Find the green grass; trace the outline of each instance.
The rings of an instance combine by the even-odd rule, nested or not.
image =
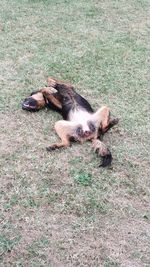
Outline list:
[[[81,170],[79,170],[81,171],[71,170],[71,175],[75,181],[76,182],[84,186],[86,186],[91,185],[91,174],[89,173],[87,173]]]
[[[15,0],[9,1],[1,0],[0,5],[0,117],[1,124],[0,135],[0,175],[1,189],[0,193],[1,201],[0,217],[1,221],[0,250],[0,266],[52,267],[95,266],[146,267],[150,265],[149,246],[150,239],[149,186],[149,152],[150,148],[149,123],[149,99],[150,69],[149,61],[150,53],[150,4],[148,0],[117,1],[67,0]],[[74,143],[69,149],[49,153],[44,149],[58,138],[53,130],[54,122],[59,119],[60,115],[46,109],[36,113],[29,113],[21,110],[21,101],[33,91],[45,86],[46,76],[53,76],[62,80],[68,81],[75,85],[80,93],[88,99],[95,109],[106,103],[114,115],[120,118],[119,125],[110,131],[104,138],[113,154],[113,164],[111,169],[98,168],[100,161],[92,150],[89,142],[82,145]]]

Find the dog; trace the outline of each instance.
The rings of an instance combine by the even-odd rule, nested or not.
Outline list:
[[[95,112],[89,103],[86,99],[76,92],[75,88],[70,84],[65,83],[56,79],[49,77],[47,80],[47,86],[37,91],[31,93],[31,95],[24,100],[22,104],[22,109],[29,111],[37,111],[47,106],[48,107],[58,112],[62,115],[63,119],[56,122],[54,128],[61,141],[53,144],[47,147],[47,151],[52,151],[61,148],[66,148],[70,146],[72,139],[81,143],[88,140],[92,141],[92,146],[94,150],[102,159],[100,166],[105,167],[111,165],[112,159],[112,155],[110,151],[107,147],[102,141],[103,135],[112,127],[118,123],[118,118],[110,118],[110,110],[107,106],[103,106]]]

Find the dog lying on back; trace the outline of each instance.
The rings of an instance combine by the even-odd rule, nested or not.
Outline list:
[[[23,101],[22,105],[22,109],[30,111],[37,111],[46,106],[61,113],[63,120],[60,120],[55,123],[55,130],[61,141],[57,143],[50,145],[46,150],[51,151],[64,147],[69,147],[72,139],[81,143],[87,140],[92,141],[92,146],[94,150],[102,158],[102,162],[100,166],[104,167],[110,165],[112,160],[112,156],[110,151],[106,146],[100,139],[109,129],[118,123],[118,118],[110,118],[110,111],[108,107],[104,106],[99,109],[95,112],[87,100],[77,93],[72,85],[59,81],[53,78],[48,78],[48,86],[38,91],[31,93],[31,95]]]

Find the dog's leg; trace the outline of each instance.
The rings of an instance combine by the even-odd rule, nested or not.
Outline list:
[[[120,119],[116,117],[114,118],[109,118],[108,124],[105,128],[101,129],[101,134],[104,134],[105,133],[110,129],[117,124],[118,124],[119,120]]]
[[[92,116],[93,118],[94,123],[95,121],[96,127],[98,127],[99,128],[102,134],[104,134],[106,132],[120,121],[119,120],[118,118],[111,118],[110,115],[110,110],[107,106],[103,106],[103,107],[97,110]],[[98,137],[98,133],[97,131],[97,135]]]
[[[70,84],[68,84],[50,77],[46,80],[48,81],[48,86],[52,87],[56,89],[60,97],[62,105],[62,115],[64,119],[67,119],[68,117],[68,113],[70,109],[76,107],[74,106],[79,106],[85,110],[90,113],[93,113],[93,110],[91,106],[87,100],[79,94],[76,91],[74,87]]]
[[[105,167],[109,165],[111,165],[112,160],[112,156],[111,153],[107,147],[103,142],[98,139],[99,135],[99,128],[102,134],[103,134],[116,124],[118,123],[118,119],[110,119],[110,111],[108,107],[106,106],[104,106],[92,115],[92,121],[95,123],[97,131],[96,132],[92,142],[92,147],[93,147],[95,152],[97,152],[100,157],[101,155],[102,161],[102,162],[100,166]]]
[[[59,94],[56,92],[54,93],[52,89],[53,88],[47,87],[43,88],[39,91],[43,94],[43,95],[45,98],[47,102],[47,104],[52,104],[55,108],[60,110],[62,109],[62,105],[61,103]]]
[[[60,95],[63,101],[63,99],[65,100],[64,96],[65,97],[67,96],[71,99],[73,99],[76,94],[76,92],[74,88],[71,84],[66,83],[62,81],[57,80],[53,78],[50,77],[47,79],[48,87],[52,87],[56,89]]]
[[[57,89],[57,87],[63,86],[61,87],[65,86],[65,88],[69,90],[70,88],[72,90],[74,87],[70,84],[63,81],[61,81],[51,77],[48,77],[47,80],[48,87],[52,87],[56,89]]]
[[[101,165],[100,163],[99,167],[105,167],[111,165],[112,159],[112,155],[111,153],[105,144],[98,139],[93,139],[92,144],[93,149],[94,147],[94,152],[95,152],[99,155],[97,156],[101,156],[102,160]]]
[[[103,106],[103,107],[99,109],[93,114],[93,118],[96,122],[96,125],[99,127],[103,130],[108,126],[109,122],[110,113],[110,109],[106,106]]]
[[[65,148],[70,146],[70,139],[71,137],[75,137],[76,131],[76,130],[80,125],[76,123],[68,121],[63,120],[59,120],[61,121],[56,122],[54,127],[57,134],[60,137],[61,141],[60,143],[56,143],[51,145],[46,149],[49,151],[50,151],[64,147]]]

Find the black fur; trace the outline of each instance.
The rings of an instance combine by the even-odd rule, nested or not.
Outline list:
[[[92,121],[88,121],[88,125],[91,132],[94,133],[96,130],[96,128],[93,122]]]
[[[48,102],[46,105],[47,107],[55,111],[60,113],[61,114],[62,114],[62,110],[54,105],[54,104],[49,101]]]
[[[76,93],[75,98],[77,104],[88,112],[91,113],[95,112],[94,111],[93,109],[87,100],[80,95]]]
[[[22,104],[22,109],[24,110],[33,111],[37,111],[36,107],[35,109],[37,102],[35,99],[31,98],[28,98],[24,100]],[[29,104],[29,108],[28,106]]]
[[[81,107],[87,111],[92,113],[94,112],[91,106],[87,100],[77,93],[76,92],[73,86],[69,86],[64,84],[56,84],[54,87],[58,92],[60,96],[62,105],[62,115],[64,120],[67,120],[69,116],[69,113],[73,108],[74,110],[74,106]]]
[[[51,152],[57,149],[57,147],[46,147],[46,150],[49,152]]]
[[[109,152],[107,155],[103,156],[101,156],[102,160],[101,165],[100,163],[99,167],[103,167],[110,166],[113,158],[112,159],[112,155],[110,151]]]
[[[67,100],[63,101],[62,102],[62,115],[64,120],[68,120],[68,118],[69,114],[72,109],[72,105],[73,106],[71,102],[69,101],[65,101]]]
[[[38,93],[40,91],[37,90],[35,91],[34,91],[29,95],[31,96]]]
[[[84,135],[83,131],[82,126],[79,126],[76,130],[76,135],[80,137],[81,138],[85,137],[84,136]]]
[[[69,114],[72,109],[74,109],[74,104],[77,107],[82,107],[82,109],[84,109],[88,112],[93,113],[94,111],[88,101],[85,99],[80,95],[76,93],[75,94],[75,95],[73,99],[68,96],[63,97],[62,100],[62,115],[65,120],[68,120]]]
[[[100,133],[103,135],[115,125],[118,124],[119,120],[119,118],[112,118],[109,123],[108,127],[104,130],[102,130],[104,131]]]
[[[60,113],[65,121],[69,119],[69,114],[71,110],[79,109],[85,110],[89,113],[93,113],[94,111],[93,109],[87,100],[76,92],[73,87],[69,85],[55,83],[57,84],[53,87],[57,90],[57,92],[53,94],[57,100],[61,103],[62,107],[60,107],[60,108],[56,106],[45,97],[47,96],[44,97],[46,106]],[[37,111],[37,109],[34,109],[34,105],[36,108],[36,105],[37,101],[31,97],[34,95],[40,91],[36,91],[32,93],[30,98],[25,99],[22,105],[22,108],[26,110],[33,111]],[[112,155],[109,149],[107,155],[103,156],[101,156],[102,160],[100,165],[99,166],[99,167],[103,167],[110,166],[112,161]],[[102,132],[101,128],[100,130],[99,128],[99,137],[101,137],[102,139],[103,134],[116,124],[118,123],[118,119],[116,118],[111,120],[107,128]],[[77,136],[81,137],[85,137],[83,132],[82,127],[77,127],[76,132]],[[93,133],[95,132],[96,128],[93,122],[89,121],[88,123],[90,131]],[[47,151],[52,151],[58,148],[57,146],[52,146],[54,147],[49,147],[48,146]],[[28,109],[28,105],[29,103],[29,107]]]

